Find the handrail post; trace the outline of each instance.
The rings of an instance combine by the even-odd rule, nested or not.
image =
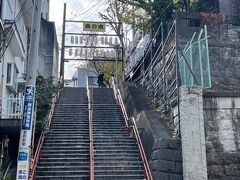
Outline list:
[[[93,140],[93,136],[92,119],[93,108],[92,105],[92,97],[93,93],[91,88],[91,92],[90,90],[89,83],[89,78],[88,76],[86,77],[87,87],[88,104],[89,116],[89,143],[90,143],[89,147],[90,163],[90,180],[94,180],[94,155]]]

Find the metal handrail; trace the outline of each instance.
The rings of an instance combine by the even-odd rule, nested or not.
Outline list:
[[[41,133],[36,150],[34,156],[34,157],[31,164],[31,169],[30,176],[29,180],[34,180],[35,178],[36,169],[39,158],[41,151],[41,150],[45,137],[47,134],[49,130],[51,123],[53,114],[55,107],[55,105],[59,97],[60,92],[57,92],[52,99],[51,109],[48,115],[48,116],[45,128]]]
[[[144,168],[144,174],[146,178],[146,180],[153,180],[153,179],[149,165],[145,154],[143,146],[141,140],[136,123],[135,124],[135,119],[133,117],[129,119],[123,101],[120,91],[117,87],[115,83],[114,78],[112,80],[113,88],[115,96],[116,98],[117,96],[117,101],[118,101],[124,116],[126,126],[128,129],[131,128],[133,129],[133,133],[137,143],[139,152],[140,153],[140,157],[142,160]]]
[[[93,112],[92,101],[92,91],[90,92],[89,82],[89,78],[88,76],[86,77],[87,87],[88,104],[89,116],[89,144],[90,142],[89,147],[90,163],[90,180],[94,180],[94,153],[93,140],[93,136],[92,119]]]

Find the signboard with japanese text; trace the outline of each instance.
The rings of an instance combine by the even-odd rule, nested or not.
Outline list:
[[[99,21],[101,22],[91,21],[65,20],[65,28],[64,37],[65,41],[64,42],[64,51],[62,52],[64,55],[64,62],[75,61],[94,61],[92,62],[99,61],[122,61],[124,56],[123,53],[123,27],[122,23],[114,22],[107,22]],[[115,24],[120,31],[117,34],[112,25],[110,24]]]
[[[83,31],[88,31],[101,32],[105,32],[106,30],[106,24],[103,22],[83,22]]]
[[[17,180],[27,180],[28,178],[29,171],[28,173],[29,165],[29,156],[28,149],[23,148],[19,150],[18,159],[18,167],[17,176]]]
[[[34,107],[33,108],[34,101],[33,103],[34,99],[35,91],[33,86],[28,86],[26,87],[24,103],[23,107],[23,111],[22,126],[22,130],[30,130],[32,121],[32,115]]]
[[[90,61],[97,59],[100,60],[106,61],[110,60],[114,60],[115,62],[116,56],[120,62],[122,59],[122,53],[120,49],[119,52],[117,56],[116,55],[116,50],[112,49],[94,48],[65,48],[65,59],[67,60],[82,59],[86,59]]]
[[[29,169],[29,163],[30,151],[31,143],[32,131],[33,117],[34,111],[35,91],[35,87],[33,86],[28,85],[25,89],[25,94],[23,108],[23,112],[21,128],[20,137],[19,148],[18,159],[17,176],[17,180],[23,180],[28,179]]]

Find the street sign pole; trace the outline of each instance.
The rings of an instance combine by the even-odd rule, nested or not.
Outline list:
[[[38,55],[39,38],[40,34],[41,11],[41,4],[42,0],[35,0],[34,2],[32,23],[31,36],[29,55],[27,67],[27,75],[25,91],[24,98],[24,103],[23,108],[21,128],[19,146],[17,169],[16,180],[27,180],[29,175],[31,152],[32,145],[31,144],[34,111],[35,95],[36,90],[35,87],[37,73]]]

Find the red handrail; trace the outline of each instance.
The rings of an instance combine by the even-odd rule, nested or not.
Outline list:
[[[146,156],[144,150],[139,133],[134,118],[129,119],[123,102],[120,91],[116,86],[114,80],[112,82],[115,96],[117,99],[120,105],[124,116],[125,122],[126,127],[129,128],[131,127],[133,130],[134,136],[135,136],[139,151],[140,155],[141,158],[143,163],[144,169],[144,174],[146,178],[146,180],[153,180],[153,179]],[[128,125],[130,124],[129,120],[130,121],[132,126]]]
[[[57,102],[59,95],[59,91],[57,94],[56,93],[52,99],[52,102],[50,111],[48,115],[46,126],[44,130],[42,132],[39,139],[37,147],[35,152],[34,157],[32,161],[31,168],[30,176],[29,180],[33,180],[35,179],[36,169],[39,158],[41,151],[42,146],[46,135],[48,132],[50,127],[53,114],[56,102]]]
[[[87,85],[87,90],[88,102],[89,118],[89,148],[90,164],[90,170],[89,174],[90,176],[90,180],[94,180],[94,151],[93,140],[93,136],[92,119],[93,110],[92,103],[92,96],[93,95],[92,88],[90,93],[89,81],[89,77],[86,77]]]
[[[94,180],[94,155],[93,140],[92,125],[92,109],[89,109],[90,113],[89,111],[89,134],[90,150],[90,180]]]
[[[133,130],[138,146],[142,161],[143,161],[144,169],[145,176],[147,177],[147,180],[153,180],[153,179],[150,168],[149,167],[148,163],[144,150],[141,140],[136,124],[135,120],[133,117],[132,119],[133,127],[132,125]]]

